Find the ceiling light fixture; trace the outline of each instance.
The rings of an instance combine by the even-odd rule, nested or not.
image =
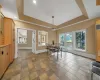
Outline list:
[[[33,3],[36,4],[36,0],[33,0]]]
[[[54,16],[52,16],[52,23],[54,26]],[[55,29],[57,28],[52,28],[53,31],[57,30]]]

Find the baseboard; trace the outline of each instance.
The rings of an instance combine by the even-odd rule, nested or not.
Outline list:
[[[38,50],[34,53],[39,54],[40,53],[47,52],[47,49],[43,49],[45,50]]]
[[[18,47],[18,49],[32,49],[32,47]]]
[[[81,56],[93,59],[96,59],[96,55],[90,54],[85,52],[77,51],[66,51],[80,56]],[[47,50],[45,49],[43,50],[37,50],[35,53],[37,54],[45,52],[47,52]]]
[[[96,55],[90,54],[85,52],[77,51],[68,51],[68,52],[81,56],[93,59],[96,59]]]

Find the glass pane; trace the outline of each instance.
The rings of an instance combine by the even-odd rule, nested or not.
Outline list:
[[[67,50],[72,50],[72,33],[70,32],[71,33],[66,33],[66,39],[65,37],[66,41],[65,39],[66,42],[65,43]]]
[[[43,46],[47,45],[45,44],[48,43],[48,33],[44,31],[39,31],[38,38],[38,45]]]
[[[85,31],[80,31],[82,32],[76,32],[76,48],[81,49],[83,49],[84,51],[85,47]]]
[[[18,43],[21,44],[26,44],[27,42],[27,30],[23,29],[18,29]]]
[[[65,39],[64,41],[65,37],[65,34],[60,34],[60,43],[63,47],[64,45],[64,43]]]

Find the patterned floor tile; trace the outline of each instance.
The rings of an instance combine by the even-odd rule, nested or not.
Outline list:
[[[6,72],[3,78],[1,79],[4,80],[91,80],[91,72],[90,74],[91,66],[91,62],[93,62],[93,60],[89,59],[79,56],[66,52],[63,52],[62,59],[60,56],[60,52],[59,54],[59,58],[57,61],[56,54],[54,55],[47,55],[47,53],[35,54],[33,53],[29,50],[19,50],[19,56],[18,58],[14,60],[13,65],[12,63]],[[95,76],[94,74],[94,80],[99,80],[98,76]]]

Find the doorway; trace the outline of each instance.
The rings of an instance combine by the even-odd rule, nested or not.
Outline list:
[[[16,41],[15,46],[16,44],[15,48],[16,52],[15,53],[15,58],[20,57],[18,54],[21,53],[23,54],[19,54],[23,56],[24,52],[27,57],[28,53],[35,53],[36,49],[36,31],[32,29],[24,28],[16,28],[15,33],[15,40],[16,38],[15,43]]]

